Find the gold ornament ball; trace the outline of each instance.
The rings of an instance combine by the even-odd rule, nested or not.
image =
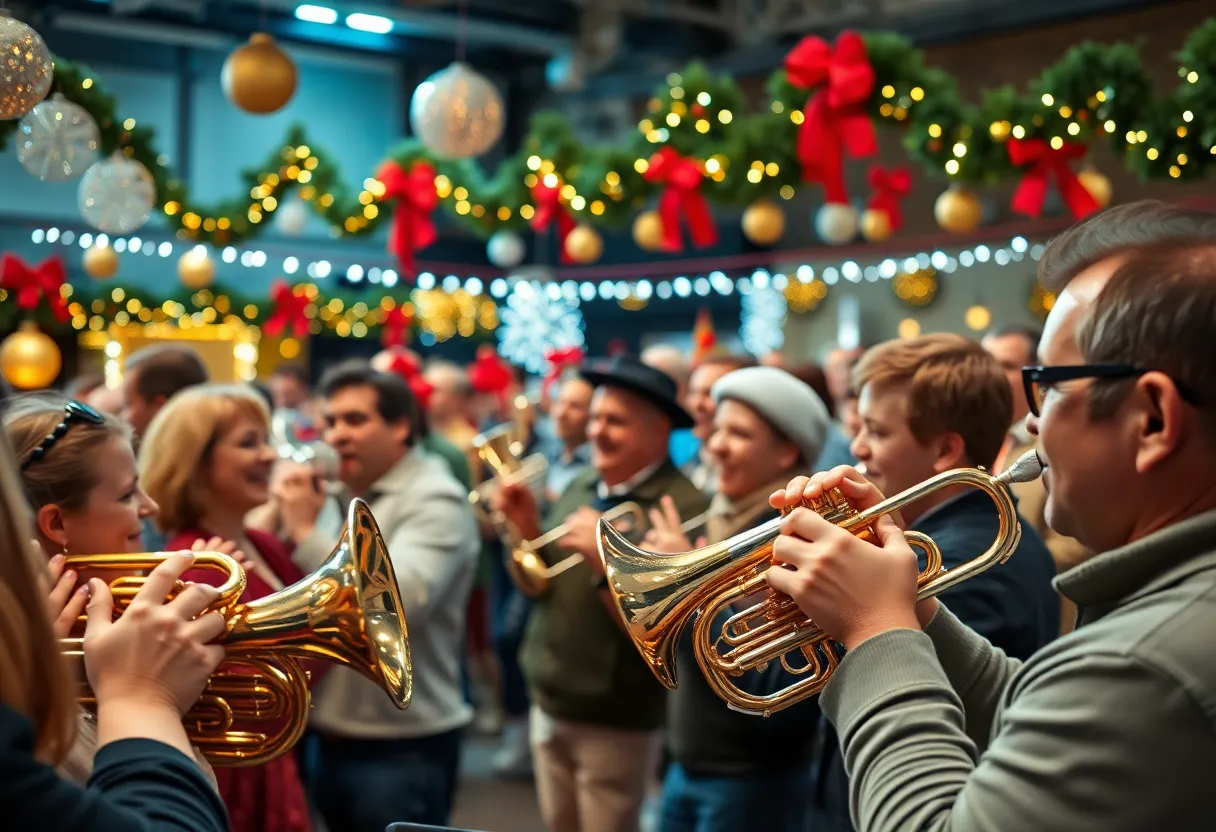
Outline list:
[[[278,111],[290,101],[296,89],[299,76],[294,62],[281,50],[269,34],[255,33],[248,44],[237,49],[227,57],[222,70],[221,81],[224,94],[239,108],[253,114],[268,114]]]
[[[53,62],[46,44],[37,32],[26,24],[14,19],[7,10],[0,9],[0,54],[4,55],[3,71],[0,75],[0,121],[21,118],[44,100],[50,90],[53,80]]]
[[[0,375],[15,388],[23,390],[35,390],[49,387],[59,375],[62,365],[61,353],[54,340],[39,330],[33,322],[23,322],[17,331],[0,343]]]
[[[1113,193],[1113,187],[1111,181],[1103,174],[1093,168],[1086,168],[1077,175],[1078,180],[1096,201],[1101,209],[1108,207],[1112,201]]]
[[[200,290],[211,286],[214,280],[216,268],[214,260],[208,255],[205,249],[198,247],[182,255],[178,263],[178,271],[180,282],[187,288],[191,290]]]
[[[747,239],[755,245],[770,246],[778,242],[784,234],[785,216],[781,207],[766,198],[754,202],[745,210],[741,223],[743,233]]]
[[[590,226],[580,225],[572,229],[565,242],[565,251],[570,258],[577,263],[584,264],[591,263],[599,259],[603,251],[603,241],[600,235]]]
[[[106,280],[115,276],[119,268],[119,255],[109,246],[94,245],[85,251],[83,258],[83,267],[86,274],[97,280]]]
[[[632,231],[634,241],[643,251],[654,252],[661,251],[663,246],[663,235],[662,222],[657,211],[650,210],[639,214],[635,220]]]
[[[860,230],[862,235],[867,241],[876,242],[887,239],[893,232],[891,225],[890,216],[887,211],[868,209],[862,213],[860,221]]]
[[[935,220],[942,229],[951,233],[965,233],[973,230],[981,224],[983,211],[979,197],[969,190],[959,187],[953,187],[939,195],[934,207]]]

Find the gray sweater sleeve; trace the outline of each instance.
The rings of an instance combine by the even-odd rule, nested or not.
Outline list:
[[[1010,658],[1001,650],[963,623],[943,605],[924,631],[931,639],[939,661],[951,685],[961,700],[965,715],[965,729],[968,736],[981,752],[987,747],[995,714],[1004,691],[1022,664],[1020,660]]]
[[[1013,681],[1015,692],[1002,715],[1001,728],[982,757],[964,730],[963,704],[939,662],[933,639],[916,630],[897,630],[873,638],[847,654],[821,698],[821,707],[838,731],[850,782],[850,803],[853,820],[860,832],[908,832],[913,829],[1006,832],[1087,829],[1130,832],[1153,828],[1194,828],[1199,797],[1207,794],[1216,758],[1210,723],[1192,698],[1168,675],[1132,656],[1097,653],[1032,663]]]

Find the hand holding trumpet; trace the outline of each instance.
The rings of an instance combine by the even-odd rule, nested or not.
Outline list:
[[[857,510],[862,511],[883,502],[884,496],[851,466],[839,466],[829,471],[793,479],[787,488],[770,496],[773,508],[794,510],[784,519],[773,549],[774,568],[765,573],[770,586],[790,596],[813,621],[851,650],[870,638],[893,629],[919,629],[936,611],[936,601],[928,598],[918,610],[918,566],[916,554],[906,541],[899,524],[888,514],[874,522],[878,540],[868,541],[832,523],[813,510],[803,507],[803,501],[816,500],[837,487]]]
[[[660,507],[649,509],[650,526],[641,543],[642,548],[652,552],[672,554],[683,552],[694,548],[683,528],[684,524],[681,519],[672,497],[666,495],[661,498]],[[695,549],[706,545],[706,538],[702,536],[697,539]]]

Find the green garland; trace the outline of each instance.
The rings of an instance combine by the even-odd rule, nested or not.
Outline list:
[[[66,324],[55,317],[45,300],[34,310],[22,310],[0,288],[0,332],[11,332],[23,319],[35,322],[45,331],[106,331],[111,325],[150,324],[169,324],[184,328],[227,322],[263,327],[276,310],[263,292],[259,297],[219,285],[194,291],[178,284],[170,292],[153,291],[138,286],[91,281],[81,286],[65,286],[63,290],[70,317]],[[412,319],[405,336],[410,342],[428,332],[441,342],[457,336],[489,341],[498,325],[498,305],[488,297],[431,290],[396,288],[382,291],[381,300],[369,299],[364,291],[321,291],[311,282],[295,289],[312,293],[312,303],[306,310],[310,335],[331,334],[341,337],[382,337],[387,308],[400,305]],[[282,335],[292,335],[290,323]]]
[[[1020,176],[1009,160],[1005,144],[1009,136],[1084,143],[1106,139],[1128,167],[1143,179],[1199,179],[1216,159],[1216,19],[1209,19],[1191,33],[1178,56],[1180,85],[1171,95],[1157,98],[1132,46],[1085,43],[1073,48],[1022,92],[1010,87],[986,91],[978,105],[961,101],[956,81],[945,72],[925,66],[923,52],[898,34],[865,34],[868,56],[877,78],[866,109],[877,122],[900,127],[909,156],[929,172],[952,183],[987,184]],[[768,81],[770,100],[761,112],[745,113],[745,99],[735,82],[696,64],[673,76],[656,93],[634,139],[625,147],[594,147],[579,142],[561,113],[537,113],[520,150],[489,175],[473,160],[435,160],[414,140],[392,149],[387,158],[406,168],[423,159],[435,166],[437,191],[445,208],[477,234],[525,230],[533,211],[532,187],[548,174],[558,177],[568,209],[580,221],[593,226],[624,227],[659,189],[644,179],[647,158],[664,144],[706,163],[705,194],[711,203],[742,207],[760,198],[791,197],[804,185],[794,148],[809,90],[795,88],[780,69]],[[392,210],[373,177],[356,186],[344,181],[333,158],[310,142],[304,128],[294,126],[262,167],[243,173],[243,193],[216,206],[193,203],[184,184],[174,179],[150,129],[119,120],[114,99],[84,67],[62,60],[56,62],[55,91],[88,110],[101,130],[103,153],[119,150],[147,167],[156,181],[159,205],[179,238],[222,246],[253,238],[264,229],[285,197],[297,190],[339,236],[371,234]],[[17,124],[0,122],[0,151]]]

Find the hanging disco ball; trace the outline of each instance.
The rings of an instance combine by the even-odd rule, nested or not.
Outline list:
[[[10,120],[22,117],[44,99],[52,86],[53,76],[53,62],[46,44],[37,32],[27,25],[12,18],[7,10],[0,9],[0,54],[5,58],[0,63],[0,120]]]
[[[154,179],[145,166],[135,160],[125,158],[120,151],[110,157],[94,164],[85,173],[81,180],[78,193],[78,202],[82,217],[93,228],[111,234],[124,234],[133,232],[145,224],[156,205],[156,187]]]
[[[455,159],[476,157],[488,151],[501,138],[505,121],[504,106],[501,96],[492,82],[462,62],[455,62],[448,67],[434,74],[420,84],[413,94],[410,109],[411,128],[424,146],[440,158]]]
[[[52,99],[39,104],[23,117],[18,125],[17,157],[22,166],[31,174],[44,181],[64,181],[81,175],[96,161],[100,142],[98,126],[85,109],[65,99],[62,94],[56,93]]]

